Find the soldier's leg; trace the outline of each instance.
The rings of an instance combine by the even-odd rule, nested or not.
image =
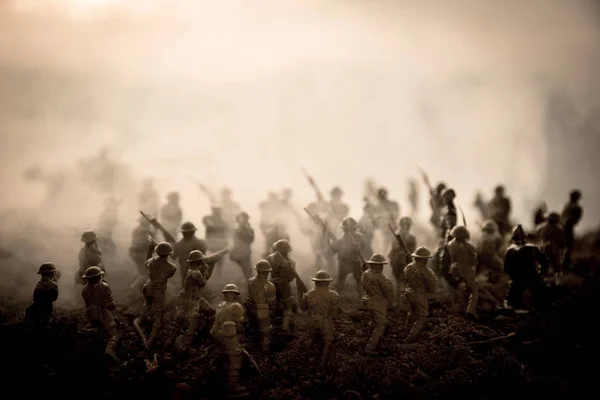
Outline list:
[[[365,351],[367,355],[372,354],[376,354],[376,350],[382,337],[383,337],[388,320],[387,319],[387,311],[385,302],[373,302],[369,304],[373,314],[374,330],[369,340]]]
[[[464,280],[467,287],[469,291],[469,298],[466,313],[472,316],[477,317],[478,288],[476,282],[476,277],[474,269],[471,267],[461,267],[461,276]]]
[[[102,318],[105,329],[109,333],[110,337],[108,341],[106,346],[105,353],[111,357],[117,362],[119,362],[116,352],[119,339],[119,335],[116,326],[112,313],[108,310],[103,310]]]
[[[244,277],[247,282],[252,276],[252,266],[251,259],[252,258],[249,257],[237,262],[241,269]]]
[[[260,332],[261,338],[261,342],[262,350],[265,352],[269,351],[272,327],[270,321],[269,311],[270,310],[266,309],[266,313],[260,313],[260,317],[262,317],[258,319],[258,327]]]
[[[164,307],[164,303],[165,293],[162,291],[155,291],[152,299],[153,303],[152,305],[154,316],[154,322],[152,327],[152,331],[147,343],[148,348],[152,347],[158,338],[158,336],[162,327]]]
[[[363,294],[363,290],[361,282],[362,275],[362,271],[360,266],[355,266],[352,270],[352,274],[356,283],[357,290],[359,298],[359,301],[361,297],[362,299]]]
[[[324,341],[324,346],[322,351],[321,364],[323,365],[329,352],[331,344],[334,340],[333,327],[333,321],[324,321],[323,327],[321,330]]]
[[[409,306],[409,310],[407,314],[403,331],[403,334],[409,333],[412,328],[414,323],[418,317],[417,316],[417,305],[413,297],[415,295],[407,295],[407,302]]]
[[[179,267],[181,282],[181,287],[184,287],[185,281],[186,276],[189,268],[189,266],[186,261],[185,263],[180,264]]]
[[[413,295],[415,301],[414,306],[417,319],[414,323],[410,332],[406,340],[410,343],[416,341],[423,327],[427,321],[427,318],[429,314],[428,300],[427,295],[423,294]]]
[[[283,305],[284,305],[284,313],[283,320],[282,329],[286,330],[290,330],[290,325],[292,321],[293,313],[293,302],[291,290],[291,283],[286,282],[281,285]]]
[[[338,275],[336,285],[336,292],[341,293],[344,289],[346,278],[350,271],[347,269],[345,264],[340,264],[338,267]]]
[[[246,392],[246,388],[240,384],[240,372],[242,364],[242,359],[243,355],[239,343],[235,323],[231,322],[224,322],[223,335],[221,341],[220,341],[228,357],[228,392],[232,395]]]

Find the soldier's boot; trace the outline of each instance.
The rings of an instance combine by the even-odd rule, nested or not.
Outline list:
[[[377,347],[385,331],[386,324],[380,323],[376,323],[375,328],[370,338],[365,351],[366,355],[371,356],[380,355],[377,351]]]
[[[157,313],[156,317],[155,315],[155,320],[153,325],[151,334],[146,344],[146,349],[151,349],[155,343],[157,339],[162,326],[162,315],[161,313]]]
[[[406,338],[406,342],[408,343],[412,343],[416,341],[427,320],[427,318],[425,317],[421,317],[417,319],[413,325],[411,330]]]
[[[120,361],[116,353],[116,349],[118,344],[118,336],[111,336],[107,343],[106,349],[105,350],[105,354],[109,356],[115,361],[120,364]]]
[[[476,310],[477,306],[478,298],[478,294],[477,290],[475,290],[470,293],[466,312],[468,317],[474,320],[478,320],[479,318]]]
[[[287,310],[287,308],[284,312],[282,327],[283,330],[286,331],[290,331],[291,329],[290,325],[292,320],[293,312],[293,310]]]
[[[324,365],[328,355],[330,349],[331,343],[331,341],[325,341],[324,347],[323,347],[321,359],[320,364],[322,366]]]
[[[240,372],[242,361],[242,353],[238,354],[229,354],[228,377],[228,398],[234,398],[246,396],[248,395],[247,389],[242,385],[240,383]]]

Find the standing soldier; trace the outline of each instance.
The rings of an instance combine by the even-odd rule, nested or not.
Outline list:
[[[398,224],[400,228],[395,234],[396,236],[400,236],[410,253],[407,253],[403,246],[401,246],[398,240],[393,241],[392,249],[389,255],[394,279],[395,277],[397,303],[400,307],[402,294],[404,291],[404,270],[406,266],[410,261],[411,254],[414,253],[417,247],[417,241],[415,236],[410,233],[410,229],[412,225],[412,219],[409,217],[401,217]]]
[[[200,327],[200,321],[215,314],[215,310],[210,305],[202,295],[202,291],[210,277],[210,272],[205,262],[205,255],[199,250],[192,250],[189,254],[186,260],[189,266],[184,281],[183,287],[178,296],[187,310],[188,322],[188,326],[185,343],[189,347],[192,343],[193,339]]]
[[[59,276],[59,272],[53,263],[48,262],[41,265],[37,272],[41,277],[34,290],[33,295],[33,302],[26,310],[26,319],[35,324],[46,325],[52,316],[53,308],[53,303],[57,300],[59,292],[57,282]]]
[[[151,256],[152,247],[158,256],[149,258],[146,263],[146,267],[148,271],[148,279],[142,289],[145,302],[143,308],[141,316],[134,321],[134,324],[139,331],[139,323],[147,318],[151,316],[151,307],[154,315],[154,321],[151,335],[148,341],[144,343],[149,350],[155,342],[162,326],[162,322],[167,284],[168,279],[174,275],[177,269],[175,265],[168,260],[168,257],[173,254],[172,246],[167,242],[161,242],[154,247],[154,243],[150,242],[148,252]]]
[[[160,213],[159,217],[161,223],[164,227],[171,235],[173,238],[177,238],[177,231],[180,226],[182,222],[182,211],[180,205],[180,194],[176,192],[172,192],[167,195],[167,203],[160,209]]]
[[[430,221],[434,227],[436,232],[440,235],[440,228],[441,224],[442,212],[446,204],[442,195],[446,187],[445,183],[439,182],[435,189],[430,187],[430,201],[429,201],[432,212],[431,216]],[[428,180],[426,180],[426,183],[428,184]]]
[[[386,275],[382,273],[383,267],[387,263],[384,256],[375,252],[367,263],[369,267],[362,275],[361,284],[365,294],[363,301],[372,314],[373,318],[374,330],[370,338],[365,351],[365,355],[377,355],[377,347],[384,334],[387,323],[387,310],[391,307],[394,298],[393,289],[393,284]]]
[[[225,300],[219,304],[216,313],[214,324],[210,332],[213,338],[220,346],[222,352],[228,356],[228,394],[232,397],[237,395],[241,396],[247,394],[246,388],[240,384],[240,371],[242,363],[242,353],[238,336],[242,333],[244,318],[244,307],[237,301],[240,294],[235,284],[227,284],[222,291]]]
[[[501,256],[504,245],[504,239],[499,233],[497,224],[492,220],[487,220],[482,227],[482,235],[479,242],[478,251],[478,270],[491,269],[498,269],[502,270],[503,266],[503,261]]]
[[[366,254],[373,254],[372,247],[376,226],[376,208],[370,203],[366,203],[363,208],[363,215],[358,222],[358,227],[357,232],[364,235],[367,246],[365,249],[363,249]]]
[[[545,202],[541,202],[539,205],[536,209],[535,208],[533,221],[534,223],[534,227],[537,227],[546,221],[546,213],[549,211]]]
[[[132,260],[136,267],[138,272],[138,276],[130,286],[131,289],[138,293],[145,281],[147,272],[145,265],[147,259],[146,256],[148,245],[148,236],[151,235],[151,225],[147,219],[140,217],[138,220],[138,224],[132,232],[131,239],[131,244],[128,251],[130,259]]]
[[[331,190],[330,194],[331,198],[326,207],[326,220],[332,233],[339,232],[340,223],[348,216],[349,212],[349,207],[342,201],[343,193],[341,189],[336,186]]]
[[[482,196],[480,192],[477,192],[475,198],[473,205],[478,210],[480,214],[481,220],[487,220],[488,218],[488,211],[487,207],[488,207]]]
[[[268,352],[270,344],[270,336],[272,329],[270,318],[270,306],[276,301],[276,288],[274,284],[268,280],[268,276],[272,269],[271,264],[266,260],[260,260],[255,265],[256,275],[248,280],[248,297],[246,303],[246,308],[250,325],[254,334],[260,333],[263,352]]]
[[[233,226],[236,221],[236,216],[241,212],[241,208],[239,204],[233,200],[232,195],[231,189],[227,188],[223,188],[221,192],[220,202],[222,206],[224,220],[227,222],[228,226]]]
[[[338,265],[337,293],[341,293],[344,287],[346,278],[350,273],[354,277],[357,287],[359,298],[362,297],[361,275],[363,270],[364,256],[362,249],[369,247],[364,236],[356,232],[357,228],[357,223],[352,217],[345,217],[341,225],[343,232],[343,236],[331,243],[331,250],[334,254],[337,253]]]
[[[405,324],[405,332],[409,332],[406,341],[410,343],[416,340],[426,322],[429,315],[429,295],[434,294],[437,286],[437,278],[434,272],[428,266],[428,262],[432,257],[430,250],[423,246],[421,246],[412,253],[413,262],[406,266],[404,273],[406,285],[405,294],[410,307]]]
[[[223,249],[228,245],[230,227],[229,226],[223,217],[221,206],[213,204],[211,207],[213,213],[203,218],[203,223],[205,226],[205,236],[207,248],[210,254]],[[217,276],[221,276],[224,258],[220,258],[216,265]]]
[[[250,216],[245,212],[240,212],[236,217],[237,226],[233,234],[233,246],[230,255],[230,260],[236,263],[241,269],[246,280],[250,279],[252,266],[251,261],[251,254],[252,256],[251,246],[255,237],[254,231],[249,222]]]
[[[541,250],[545,253],[549,260],[554,273],[562,273],[561,254],[566,244],[566,239],[564,230],[560,222],[560,215],[555,212],[551,212],[548,216],[547,220],[538,230],[538,237],[542,240]],[[543,276],[547,274],[547,269],[542,269],[541,273]]]
[[[415,217],[417,216],[419,209],[419,193],[418,186],[416,180],[411,178],[408,182],[409,188],[408,200],[411,207],[411,214]]]
[[[570,194],[570,200],[564,208],[561,217],[561,222],[565,230],[566,244],[566,250],[563,262],[563,268],[566,269],[570,268],[571,258],[575,240],[574,231],[575,226],[578,224],[582,217],[583,212],[582,208],[579,204],[579,200],[581,199],[581,192],[578,190],[573,190]]]
[[[398,202],[388,199],[388,191],[384,188],[380,188],[378,192],[377,199],[378,197],[377,218],[376,220],[378,228],[387,233],[388,231],[388,224],[395,228],[400,212],[400,208]],[[389,238],[389,235],[384,236]]]
[[[268,256],[267,260],[270,264],[272,268],[271,275],[271,282],[275,285],[276,291],[276,297],[278,305],[284,309],[282,329],[289,332],[293,313],[293,303],[291,283],[295,278],[297,285],[303,289],[301,291],[306,293],[306,288],[302,288],[305,285],[298,279],[296,271],[295,261],[289,258],[289,253],[293,250],[288,240],[279,240],[273,246],[274,252]]]
[[[79,284],[86,284],[82,277],[87,269],[92,266],[98,266],[105,274],[104,264],[102,260],[102,252],[98,246],[96,233],[91,230],[85,230],[81,236],[81,240],[84,244],[79,253],[79,268],[75,277],[75,282]]]
[[[118,222],[118,211],[121,201],[117,201],[114,197],[110,197],[104,200],[104,208],[100,216],[98,228],[98,241],[101,248],[109,255],[114,255],[115,251],[115,245],[112,238],[114,230]]]
[[[478,298],[478,289],[476,279],[477,253],[475,245],[469,240],[470,234],[468,230],[465,226],[457,226],[452,229],[451,234],[453,238],[447,245],[452,264],[451,265],[451,272],[457,279],[464,282],[469,292],[469,298],[466,312],[468,316],[474,319],[479,319],[476,311]]]
[[[447,240],[448,240],[448,235],[451,231],[457,224],[457,213],[456,208],[454,202],[456,195],[454,189],[446,188],[442,193],[442,197],[445,206],[442,213],[440,226],[441,230],[441,238]]]
[[[324,346],[322,351],[321,366],[325,361],[331,344],[334,338],[333,318],[340,314],[340,297],[338,293],[328,288],[332,279],[328,271],[320,270],[316,274],[311,280],[316,283],[314,287],[304,294],[299,305],[301,310],[308,311],[308,319],[310,334],[309,348],[313,346],[316,340],[320,337],[324,340]]]
[[[158,194],[153,185],[153,181],[151,179],[147,179],[142,182],[142,188],[137,197],[138,205],[139,209],[143,212],[148,215],[154,216],[158,215],[159,201]]]
[[[323,225],[318,222],[317,218],[319,218],[319,207],[317,203],[312,202],[307,205],[306,209],[310,215],[304,219],[301,228],[303,233],[310,240],[312,249],[316,257],[315,263],[317,270],[326,269],[333,271],[335,267],[335,262],[333,256],[329,250],[329,234]]]
[[[116,354],[116,349],[119,338],[112,312],[116,307],[113,299],[112,292],[108,284],[102,280],[103,271],[98,266],[92,266],[87,269],[82,277],[87,281],[82,290],[82,296],[85,303],[88,320],[94,325],[103,327],[109,333],[110,337],[105,350],[105,354],[112,357],[118,364],[119,360]]]
[[[265,258],[271,253],[274,243],[281,239],[290,240],[289,236],[286,232],[286,227],[280,217],[281,215],[281,203],[276,193],[269,193],[268,200],[260,204],[261,219],[260,224],[260,228],[265,238],[265,243],[266,249],[262,256]]]
[[[180,232],[182,233],[182,237],[174,246],[174,253],[177,255],[182,285],[183,288],[188,268],[188,264],[187,260],[191,251],[198,250],[204,254],[207,252],[207,246],[204,240],[198,238],[195,234],[197,229],[192,222],[186,222],[181,225]]]
[[[511,230],[510,221],[511,203],[509,198],[505,196],[505,190],[504,186],[500,185],[495,188],[495,195],[489,203],[488,207],[490,218],[494,220],[498,225],[501,236],[503,237]]]

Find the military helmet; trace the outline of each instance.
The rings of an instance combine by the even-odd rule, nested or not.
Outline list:
[[[346,229],[351,230],[355,229],[357,227],[357,223],[355,219],[351,217],[345,217],[342,222],[341,224],[342,228]]]
[[[503,194],[505,191],[505,187],[503,185],[500,185],[496,186],[494,190],[496,194]]]
[[[88,244],[93,242],[97,240],[97,236],[95,232],[92,230],[87,230],[83,232],[80,239],[83,243]]]
[[[332,279],[330,275],[327,271],[323,270],[319,270],[312,279],[312,281],[319,282],[328,282],[332,281]]]
[[[235,293],[239,295],[240,293],[237,287],[237,285],[233,284],[226,284],[221,292],[222,293]]]
[[[442,182],[439,182],[436,187],[436,193],[440,195],[442,194],[442,193],[446,188],[446,184]]]
[[[163,256],[167,256],[173,254],[173,252],[171,244],[167,242],[161,242],[156,245],[155,250],[158,255]]]
[[[269,261],[267,260],[261,259],[263,260],[259,260],[254,266],[255,270],[259,272],[268,272],[272,271],[272,267]]]
[[[431,252],[428,248],[424,246],[420,246],[420,247],[416,249],[414,253],[411,255],[415,258],[427,259],[434,258],[431,254]]]
[[[378,253],[374,253],[371,257],[367,262],[369,264],[374,264],[383,265],[387,264],[387,262],[385,258],[382,254]]]
[[[338,186],[334,186],[336,187],[333,187],[330,193],[330,195],[335,196],[341,196],[343,195],[343,191]]]
[[[171,192],[167,194],[167,199],[172,200],[179,200],[180,198],[180,196],[178,192]]]
[[[197,230],[195,226],[192,222],[184,222],[181,226],[179,231],[183,233],[190,232],[194,232]]]
[[[582,194],[580,190],[575,189],[570,192],[570,198],[572,201],[576,201],[580,199],[582,196]]]
[[[250,218],[249,214],[245,212],[241,212],[236,215],[237,220],[238,219],[241,219],[245,221],[248,221]]]
[[[386,198],[388,194],[388,193],[387,189],[386,189],[382,187],[382,188],[379,189],[377,193],[379,198]]]
[[[289,241],[284,239],[281,239],[276,242],[275,242],[273,246],[276,251],[283,253],[288,253],[292,251],[292,249],[291,245]]]
[[[493,233],[498,231],[499,230],[498,226],[496,222],[492,220],[487,220],[482,227],[482,231],[487,232]]]
[[[43,263],[39,268],[37,274],[41,274],[50,273],[56,272],[57,270],[56,266],[53,263],[49,262],[45,262],[47,263]]]
[[[560,215],[556,212],[550,212],[547,218],[549,223],[555,224],[559,222],[560,220]]]
[[[226,187],[221,190],[221,197],[222,197],[226,198],[231,196],[232,192],[230,188],[229,188]]]
[[[199,250],[194,250],[189,253],[189,254],[186,261],[188,263],[198,262],[203,260],[205,259],[205,255]]]
[[[525,234],[523,228],[521,224],[518,224],[513,231],[511,238],[511,241],[515,243],[525,243]]]
[[[411,217],[405,216],[406,217],[401,217],[399,220],[399,225],[402,226],[412,226],[413,222]]]
[[[454,190],[450,188],[447,188],[443,190],[441,194],[444,199],[447,200],[453,200],[456,196],[455,192]]]
[[[470,233],[466,227],[462,225],[458,225],[453,228],[450,233],[453,237],[460,240],[461,239],[467,239],[470,237]]]
[[[99,267],[95,266],[90,266],[92,267],[87,268],[83,276],[81,277],[84,279],[89,279],[103,275],[105,273]]]

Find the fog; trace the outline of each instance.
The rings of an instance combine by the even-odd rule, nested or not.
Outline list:
[[[596,228],[600,214],[596,172],[599,162],[588,155],[600,143],[599,100],[600,23],[598,9],[592,1],[446,1],[442,2],[294,1],[54,1],[12,0],[0,5],[0,179],[6,189],[0,199],[0,209],[28,214],[77,231],[93,225],[100,211],[101,196],[78,182],[62,199],[61,212],[42,213],[43,188],[21,178],[22,169],[36,162],[48,171],[75,175],[76,160],[93,156],[104,145],[110,145],[128,173],[117,194],[125,199],[121,237],[126,241],[136,217],[134,195],[141,178],[154,177],[162,197],[170,190],[180,190],[185,219],[196,221],[208,212],[208,200],[189,182],[192,175],[217,191],[228,185],[258,226],[257,205],[269,191],[291,186],[298,207],[315,196],[300,170],[306,167],[326,194],[334,184],[343,187],[353,216],[360,217],[364,179],[372,176],[408,211],[407,178],[418,177],[418,167],[427,171],[433,183],[443,179],[456,189],[459,203],[471,221],[478,217],[471,205],[476,189],[490,197],[494,186],[503,182],[513,199],[513,218],[529,226],[533,207],[543,198],[551,209],[561,209],[575,184],[584,192],[582,229]],[[558,128],[548,107],[552,96],[561,98],[573,111],[571,125]],[[566,154],[548,177],[559,144]],[[424,186],[421,194],[423,222],[429,217]],[[548,131],[553,129],[568,140],[548,140]],[[75,261],[75,252],[62,258]]]

